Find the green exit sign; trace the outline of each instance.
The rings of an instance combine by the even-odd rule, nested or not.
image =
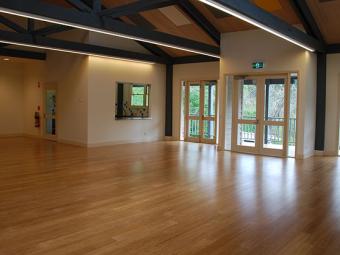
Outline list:
[[[252,64],[252,68],[255,69],[260,69],[264,68],[264,64],[265,63],[261,62],[257,61],[259,62],[253,62]]]

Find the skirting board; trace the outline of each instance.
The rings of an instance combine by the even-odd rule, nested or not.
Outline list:
[[[21,135],[24,137],[31,138],[42,139],[44,138],[40,135],[35,135],[24,133],[26,134]]]
[[[84,147],[88,147],[87,143],[76,141],[64,139],[57,139],[57,142],[60,143],[70,145]]]
[[[337,151],[315,151],[315,156],[319,156],[330,157],[339,156]]]
[[[165,136],[164,139],[164,141],[179,141],[177,140],[172,136]]]
[[[0,138],[6,138],[17,137],[21,137],[24,135],[21,133],[15,133],[11,134],[0,134]]]

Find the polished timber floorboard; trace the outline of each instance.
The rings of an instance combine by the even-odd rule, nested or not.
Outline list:
[[[340,254],[340,160],[334,157],[300,160],[263,157],[216,151],[214,146],[175,142],[165,142],[124,145],[89,149],[29,138],[0,138],[0,255],[48,255],[157,254],[307,254]]]

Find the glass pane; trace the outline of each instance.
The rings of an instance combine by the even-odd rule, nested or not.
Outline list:
[[[131,98],[131,106],[144,106],[144,95],[132,95]]]
[[[56,111],[56,91],[54,90],[47,90],[46,93],[46,110],[46,115],[50,115],[54,116]]]
[[[285,104],[284,106],[285,96],[285,79],[266,79],[265,82],[265,92],[264,101],[265,99],[264,108],[264,119],[270,121],[284,121],[284,112]]]
[[[189,127],[188,125],[189,130],[188,130],[189,132],[188,133],[189,137],[197,137],[197,139],[200,135],[198,134],[200,133],[199,128],[199,120],[194,120],[190,119],[189,122]]]
[[[200,114],[200,84],[190,84],[189,89],[189,115],[192,116],[199,116]]]
[[[277,149],[283,149],[283,143],[284,127],[282,126],[275,126],[265,125],[264,128],[264,136],[263,146],[264,148]]]
[[[215,116],[215,111],[216,93],[216,82],[214,81],[206,81],[204,85],[204,116]]]
[[[56,90],[46,90],[46,100],[45,109],[46,113],[45,126],[46,131],[45,129],[46,134],[51,135],[55,135],[56,133],[56,128],[55,130],[56,124],[55,116],[56,112]]]
[[[238,117],[239,119],[248,120],[256,120],[256,98],[257,90],[256,81],[254,80],[242,80],[239,85],[238,95],[239,97]]]
[[[214,139],[215,137],[215,121],[211,120],[204,120],[203,123],[204,130],[203,131],[203,138],[208,139]]]
[[[132,90],[132,94],[138,94],[143,95],[144,93],[144,85],[133,85]]]
[[[289,112],[288,133],[288,156],[290,156],[294,157],[295,155],[295,149],[296,129],[296,121],[297,101],[297,92],[298,80],[296,75],[292,75],[291,78],[290,87]]]
[[[239,145],[251,147],[255,147],[255,141],[256,129],[256,125],[252,124],[238,124],[237,141],[237,145]]]
[[[46,134],[51,135],[55,135],[56,133],[56,128],[54,127],[56,127],[55,123],[56,125],[55,119],[47,118],[46,119]]]

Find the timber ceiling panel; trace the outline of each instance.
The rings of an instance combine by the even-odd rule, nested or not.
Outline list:
[[[340,43],[340,18],[339,20],[340,14],[340,0],[327,0],[329,1],[321,0],[307,0],[307,4],[308,4],[311,11],[327,43],[332,44],[336,43]]]
[[[248,24],[238,19],[206,5],[195,0],[190,0],[210,21],[221,33],[232,32],[254,29],[254,26]],[[301,23],[298,18],[296,14],[288,0],[252,0],[252,2],[261,8],[282,19],[288,23],[293,25]]]

